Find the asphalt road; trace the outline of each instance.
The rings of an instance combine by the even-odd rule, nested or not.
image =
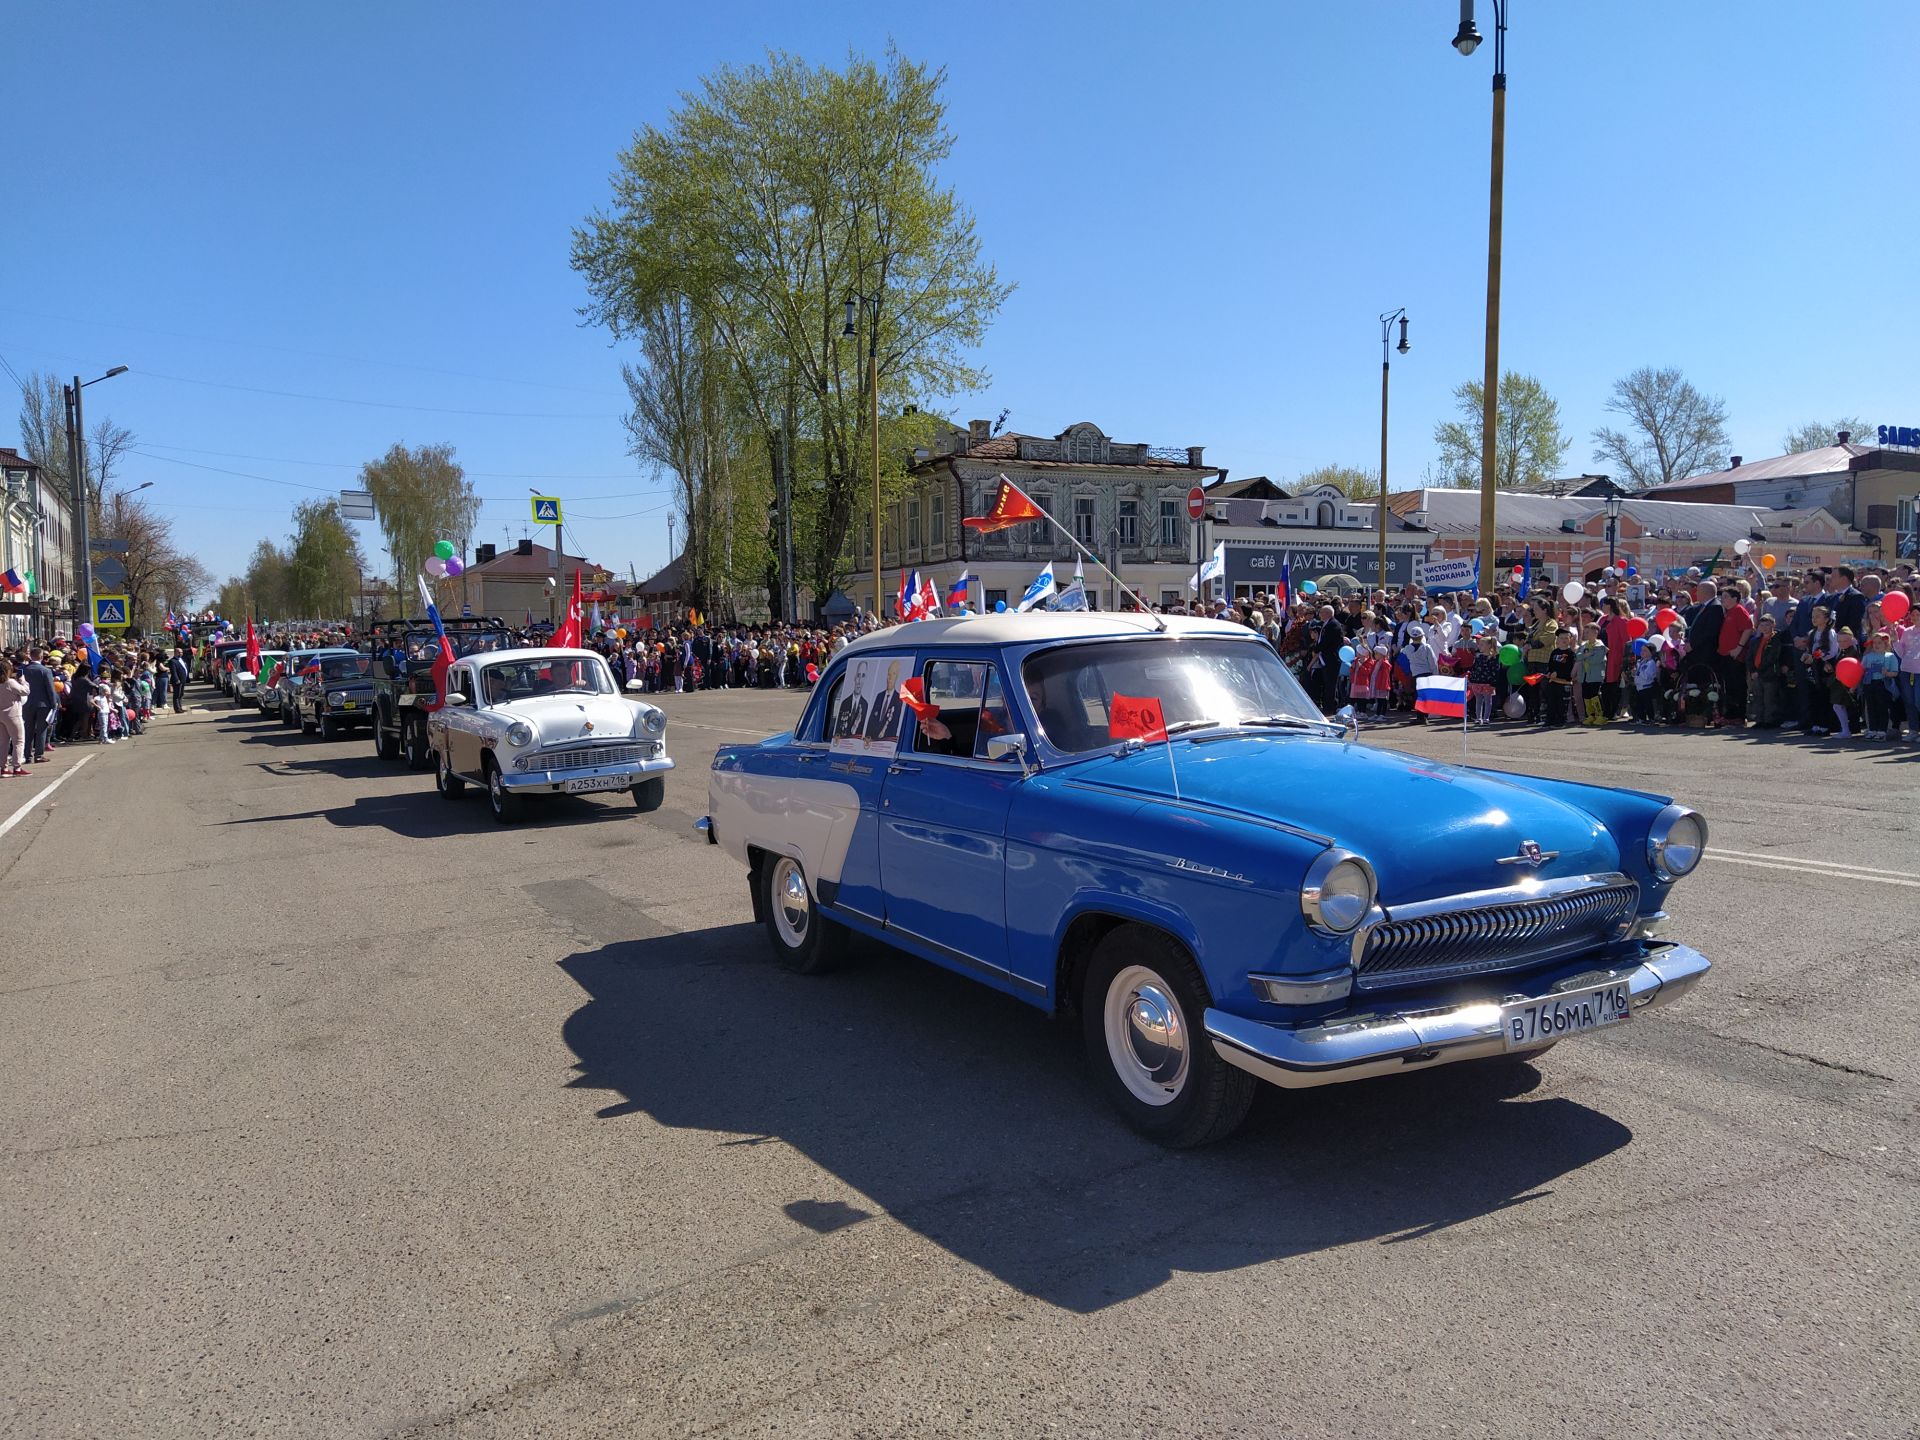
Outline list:
[[[0,1432],[10,1436],[1756,1436],[1913,1436],[1920,1411],[1920,1172],[1914,1102],[1920,1097],[1920,752],[1624,730],[1475,736],[1478,762],[1674,793],[1710,814],[1717,856],[1673,896],[1674,931],[1717,961],[1713,975],[1680,1004],[1501,1076],[1468,1066],[1290,1096],[1268,1092],[1242,1136],[1205,1153],[1163,1154],[1112,1119],[1083,1072],[1074,1036],[1024,1006],[876,946],[832,977],[797,979],[770,963],[737,866],[692,835],[714,746],[782,729],[798,702],[778,693],[667,697],[675,771],[664,810],[643,817],[622,797],[560,800],[515,829],[435,796],[429,776],[378,764],[365,737],[323,744],[213,704],[112,748],[63,749],[33,780],[0,784],[0,826],[56,777],[70,777],[0,836],[0,1114],[5,1115]],[[1459,731],[1394,729],[1380,741],[1456,759]]]

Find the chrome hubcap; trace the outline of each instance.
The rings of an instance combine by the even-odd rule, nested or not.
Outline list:
[[[1160,1106],[1173,1102],[1183,1090],[1189,1069],[1190,1047],[1185,1021],[1171,988],[1161,976],[1144,966],[1131,966],[1117,974],[1108,990],[1104,1015],[1106,1040],[1113,1068],[1130,1093],[1146,1104]]]
[[[776,863],[772,879],[775,923],[785,943],[796,948],[804,943],[810,921],[810,898],[800,867],[791,860],[783,858]]]

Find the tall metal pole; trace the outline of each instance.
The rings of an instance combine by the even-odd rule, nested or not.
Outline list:
[[[873,564],[874,610],[877,619],[883,616],[881,580],[880,444],[877,369],[877,327],[878,303],[876,299],[868,309],[869,339],[869,382],[871,406],[872,449]]]
[[[90,550],[90,504],[83,448],[84,426],[82,404],[83,384],[77,374],[67,392],[67,432],[70,482],[75,514],[75,534],[78,553],[80,586],[75,611],[75,625],[91,620],[93,584]]]
[[[1496,567],[1496,441],[1499,380],[1499,336],[1503,203],[1504,138],[1507,79],[1504,66],[1505,0],[1494,0],[1495,15],[1493,97],[1490,181],[1488,269],[1482,428],[1480,531],[1479,543],[1481,572],[1490,584]]]

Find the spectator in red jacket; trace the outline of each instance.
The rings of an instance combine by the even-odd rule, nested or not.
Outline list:
[[[1724,614],[1716,646],[1716,666],[1721,682],[1723,716],[1729,724],[1744,725],[1747,693],[1747,667],[1744,661],[1744,649],[1747,638],[1754,628],[1750,585],[1745,579],[1737,579],[1727,585],[1720,596]]]

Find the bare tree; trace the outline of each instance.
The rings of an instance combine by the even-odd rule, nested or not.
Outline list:
[[[129,620],[138,623],[167,608],[183,608],[187,599],[208,589],[211,579],[196,558],[180,550],[174,540],[172,522],[141,499],[136,492],[110,488],[97,494],[94,516],[99,534],[123,541],[127,548],[120,557],[126,568],[125,590],[129,598]]]
[[[1783,454],[1795,454],[1836,445],[1841,432],[1849,433],[1852,443],[1861,444],[1869,443],[1873,432],[1865,421],[1855,418],[1842,418],[1829,424],[1816,421],[1801,425],[1782,438]]]
[[[1612,465],[1629,489],[1644,489],[1724,467],[1727,457],[1726,407],[1722,399],[1699,392],[1676,368],[1641,367],[1616,382],[1605,408],[1628,418],[1626,431],[1601,426],[1593,432],[1595,460]]]

